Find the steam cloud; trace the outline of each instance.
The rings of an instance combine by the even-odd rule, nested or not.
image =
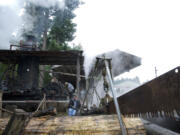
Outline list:
[[[12,33],[16,31],[22,22],[22,20],[20,16],[19,15],[21,8],[20,8],[18,3],[16,3],[12,5],[0,5],[0,19],[1,17],[0,26],[0,49],[7,49],[9,46],[9,42],[12,37]]]
[[[105,56],[107,58],[111,58],[112,69],[112,73],[113,77],[115,77],[134,68],[140,65],[141,65],[141,58],[138,57],[134,55],[132,55],[128,53],[121,51],[117,49],[117,50],[107,52],[103,54],[99,55],[98,55],[95,57],[91,57],[89,58],[85,57],[84,67],[86,76],[88,76],[92,69],[96,67],[95,66],[96,57],[101,57]],[[95,92],[94,94],[93,91],[94,87],[93,87],[89,89],[90,93],[88,96],[88,100],[90,104],[88,104],[88,108],[89,107],[94,104],[97,106],[99,106],[100,100],[99,101],[97,97]],[[94,81],[94,85],[100,98],[102,98],[105,96],[105,92],[103,88],[103,79],[101,78],[100,80]],[[112,95],[111,92],[112,91],[109,91],[109,95]]]
[[[24,23],[25,28],[23,28],[27,31],[31,31],[31,30],[33,27],[33,22],[35,21],[36,17],[30,16],[29,14],[25,14],[23,8],[25,4],[25,2],[30,2],[38,6],[45,7],[45,8],[54,7],[61,9],[65,8],[65,4],[64,0],[23,0],[7,0],[7,2],[0,2],[0,19],[1,17],[0,26],[0,49],[9,49],[10,40],[11,41],[18,41],[21,39],[22,27]],[[7,4],[4,4],[5,3]],[[29,23],[26,23],[27,22]]]
[[[106,56],[104,57],[112,59],[111,64],[112,62],[112,72],[114,77],[115,77],[134,68],[140,65],[141,65],[141,58],[138,57],[134,55],[132,55],[128,53],[121,51],[117,49],[116,50],[107,52],[103,54],[98,55],[95,57],[85,57],[84,67],[86,76],[88,76],[92,68],[95,63],[96,59],[96,57],[101,57]]]
[[[61,9],[64,8],[65,5],[64,0],[29,0],[30,2],[38,6],[47,7],[45,8],[53,7],[57,7]]]

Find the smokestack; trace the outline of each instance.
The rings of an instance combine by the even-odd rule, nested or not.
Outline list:
[[[22,40],[20,43],[20,47],[21,45],[20,50],[26,51],[29,51],[36,50],[37,46],[36,45],[36,41],[37,41],[35,36],[31,35],[27,35],[23,38],[25,39],[24,43]]]

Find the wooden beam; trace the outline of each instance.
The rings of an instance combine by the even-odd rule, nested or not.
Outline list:
[[[52,72],[52,73],[65,75],[68,76],[76,76],[76,74],[67,73],[59,72]],[[84,78],[86,77],[82,75],[78,75],[80,76],[79,77]]]
[[[77,58],[76,71],[77,69],[76,74],[76,88],[78,96],[80,95],[80,83],[79,85],[80,79],[80,56],[78,56]]]
[[[86,90],[85,93],[88,89],[89,85],[89,78],[86,78]],[[88,106],[88,98],[85,99],[86,106]]]

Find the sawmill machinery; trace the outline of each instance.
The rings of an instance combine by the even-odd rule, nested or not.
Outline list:
[[[80,58],[80,64],[82,65],[83,60],[81,51],[43,51],[38,48],[36,43],[36,38],[31,35],[27,35],[24,41],[20,41],[20,45],[11,45],[9,50],[0,50],[0,61],[7,66],[0,78],[0,88],[3,93],[3,106],[7,100],[9,105],[13,105],[16,101],[19,108],[23,108],[27,111],[32,111],[37,107],[33,103],[31,104],[22,103],[22,101],[27,101],[29,100],[33,102],[32,100],[40,100],[43,98],[43,94],[46,94],[46,98],[50,100],[68,100],[68,93],[64,86],[63,82],[50,82],[44,86],[40,86],[39,82],[39,78],[42,77],[40,66],[49,65],[77,65],[77,58],[81,57]],[[47,71],[42,71],[45,72]]]
[[[106,73],[105,65],[104,62],[100,62],[102,61],[102,58],[111,59],[109,63],[109,68],[111,72],[111,77],[113,78],[138,66],[141,65],[141,58],[138,57],[134,55],[124,52],[118,50],[114,50],[114,51],[109,52],[99,55],[98,55],[94,58],[92,63],[92,67],[89,73],[87,80],[88,84],[86,90],[87,88],[87,91],[83,101],[83,105],[87,106],[89,108],[94,106],[95,105],[98,107],[101,103],[103,104],[107,104],[100,101],[104,100],[105,95],[108,98],[106,99],[110,99],[109,92],[109,88],[107,84],[109,84],[107,82],[108,78],[104,77]],[[108,93],[106,92],[107,90],[108,92]]]
[[[121,130],[122,135],[127,135],[126,127],[125,126],[122,117],[121,113],[117,99],[115,89],[113,83],[113,78],[112,69],[111,60],[113,59],[107,58],[105,56],[104,54],[103,57],[97,57],[96,60],[93,72],[92,75],[94,75],[88,78],[90,78],[89,82],[91,85],[87,91],[83,101],[83,104],[81,110],[81,114],[84,104],[89,92],[93,86],[93,90],[95,90],[96,92],[96,88],[94,88],[95,83],[101,80],[102,77],[103,79],[103,89],[105,93],[105,104],[106,106],[109,102],[109,90],[112,93],[113,97],[113,101],[118,118]],[[99,79],[95,82],[95,78],[97,78]],[[96,93],[96,95],[98,95],[97,91]],[[102,111],[102,113],[106,113],[104,112]],[[92,98],[94,98],[93,96]],[[101,100],[100,98],[99,100]],[[103,107],[105,107],[104,105]],[[92,109],[94,109],[93,107]],[[95,111],[94,113],[96,113]]]
[[[122,111],[123,116],[124,115],[131,116],[141,116],[141,115],[149,117],[161,116],[175,118],[179,118],[180,114],[180,67],[176,67],[176,68],[148,82],[143,84],[136,88],[126,93],[119,96],[118,99],[119,105]],[[107,70],[104,70],[105,65],[101,62],[101,58],[97,57],[93,67],[93,69],[89,76],[89,83],[90,85],[87,93],[89,93],[94,89],[93,86],[97,87],[97,83],[102,82],[102,87],[98,87],[97,92],[104,88],[104,94],[100,93],[97,93],[105,96],[103,97],[106,97],[108,89],[110,89],[110,82],[107,81],[108,79],[105,74],[107,74]],[[107,112],[111,113],[115,113],[116,111],[113,100],[109,100],[107,109],[108,108]],[[109,64],[109,70],[110,68],[112,78],[114,77],[113,70],[113,64]],[[91,95],[87,94],[87,98],[90,95],[92,100],[93,99]],[[108,63],[112,63],[114,62],[110,62]],[[85,105],[85,101],[84,99],[84,103]]]

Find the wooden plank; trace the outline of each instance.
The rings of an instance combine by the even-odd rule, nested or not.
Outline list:
[[[80,64],[83,65],[83,59],[84,59],[82,55],[82,51],[29,51],[11,50],[0,50],[0,61],[6,63],[16,63],[18,62],[18,58],[22,56],[31,56],[38,57],[40,61],[40,65],[59,65],[57,64],[66,65],[76,65],[76,58],[79,57],[80,57]]]

